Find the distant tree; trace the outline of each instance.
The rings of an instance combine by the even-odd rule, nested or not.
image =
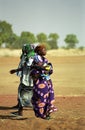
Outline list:
[[[19,41],[19,36],[15,35],[17,34],[13,34],[9,36],[11,37],[8,38],[7,46],[5,47],[10,48],[16,48],[14,49],[20,48]],[[17,43],[17,41],[18,41],[18,42]]]
[[[79,42],[76,35],[72,34],[68,34],[64,40],[67,45],[66,48],[70,49],[71,48],[75,48],[77,43],[79,43]]]
[[[81,45],[78,49],[82,51],[84,50],[84,47],[82,46]]]
[[[41,33],[37,34],[36,38],[37,36],[37,41],[40,43],[47,42],[47,35],[44,33]]]
[[[56,33],[50,33],[48,37],[49,38],[48,43],[51,47],[51,49],[55,49],[58,48],[57,41],[59,37],[60,36]]]
[[[2,38],[0,36],[0,48],[2,44]]]
[[[20,37],[16,37],[18,38],[14,41],[13,46],[13,48],[17,49],[21,49],[23,44],[22,43],[22,39]]]
[[[22,32],[20,38],[22,42],[22,44],[29,43],[29,44],[34,43],[37,41],[35,35],[33,33],[29,32]]]
[[[0,45],[4,43],[7,43],[10,36],[11,35],[13,34],[12,27],[13,26],[5,21],[0,21]]]

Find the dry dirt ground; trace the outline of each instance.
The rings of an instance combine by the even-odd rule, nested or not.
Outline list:
[[[56,100],[55,104],[58,108],[58,111],[54,113],[51,116],[53,117],[49,120],[45,120],[38,118],[35,117],[34,114],[33,110],[30,108],[24,108],[23,118],[17,118],[12,116],[10,113],[17,110],[12,109],[11,107],[17,103],[17,87],[13,87],[16,86],[19,84],[19,78],[18,80],[16,76],[11,76],[5,71],[9,71],[11,68],[16,67],[19,61],[19,58],[7,57],[0,57],[0,78],[1,82],[0,80],[0,130],[85,130],[85,97],[84,95],[78,96],[59,96],[57,95],[55,99]],[[64,60],[62,59],[65,63],[65,57]],[[6,77],[7,77],[5,80],[3,79]],[[4,84],[2,82],[3,80]]]

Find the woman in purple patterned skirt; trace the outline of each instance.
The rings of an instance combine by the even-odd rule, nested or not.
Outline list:
[[[54,92],[52,82],[50,78],[50,74],[54,73],[53,72],[52,64],[47,62],[49,61],[44,57],[46,54],[46,49],[44,45],[40,45],[36,47],[35,50],[36,55],[35,55],[32,67],[31,76],[32,76],[34,85],[33,90],[32,102],[34,111],[36,116],[39,117],[43,118],[44,119],[48,119],[50,116],[49,117],[50,113],[51,113],[57,110],[56,106],[55,108],[53,104],[55,100],[54,97]]]

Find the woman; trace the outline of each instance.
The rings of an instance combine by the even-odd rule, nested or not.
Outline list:
[[[17,116],[22,116],[23,114],[23,107],[32,107],[31,100],[32,95],[33,81],[30,76],[29,73],[30,75],[30,67],[33,61],[34,55],[35,55],[34,50],[31,46],[31,44],[25,44],[22,49],[22,54],[20,58],[20,62],[18,67],[19,68],[10,70],[10,74],[16,73],[18,77],[19,75],[20,79],[20,83],[18,89],[18,104],[15,106],[11,108],[17,108],[18,110],[17,112],[13,112],[10,114]]]
[[[46,53],[46,49],[44,45],[40,45],[36,47],[35,50],[36,56],[35,54],[32,66],[31,77],[32,75],[34,85],[33,90],[32,102],[34,111],[36,116],[39,117],[40,117],[44,119],[48,119],[51,112],[55,111],[58,109],[56,108],[55,108],[53,104],[55,100],[54,97],[54,92],[51,79],[50,78],[50,74],[54,73],[53,72],[52,64],[50,63],[48,63],[48,61],[45,57]]]

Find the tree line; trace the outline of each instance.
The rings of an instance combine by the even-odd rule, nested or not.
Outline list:
[[[14,49],[18,49],[22,48],[23,44],[33,44],[31,43],[35,44],[33,43],[37,44],[35,43],[45,44],[48,50],[51,49],[57,49],[59,48],[58,41],[58,39],[61,37],[57,34],[59,33],[51,33],[47,36],[46,34],[42,32],[36,35],[35,36],[32,32],[26,31],[21,32],[21,34],[22,35],[18,36],[13,32],[12,25],[9,23],[5,21],[0,21],[0,47],[4,47],[3,46],[7,48]],[[79,42],[79,41],[76,35],[74,34],[68,34],[64,40],[66,45],[65,48],[63,45],[63,48],[68,49],[72,48],[76,48],[76,46]]]

